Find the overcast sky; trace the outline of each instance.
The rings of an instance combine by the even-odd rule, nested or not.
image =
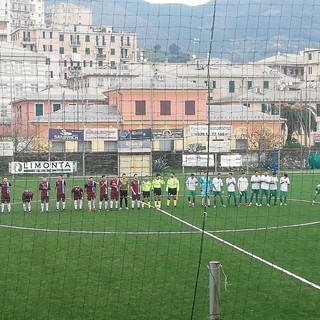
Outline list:
[[[194,6],[203,5],[211,1],[212,0],[144,0],[147,2],[153,4],[167,4],[171,3],[182,4],[190,6]]]

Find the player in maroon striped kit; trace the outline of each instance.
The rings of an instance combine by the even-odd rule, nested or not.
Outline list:
[[[8,213],[10,214],[11,212],[11,205],[10,198],[11,184],[12,183],[8,182],[7,178],[3,178],[3,180],[1,184],[1,213],[4,213],[5,204],[7,204]]]
[[[100,191],[100,197],[99,206],[99,210],[100,212],[102,208],[103,200],[105,203],[105,210],[108,210],[108,183],[105,175],[102,175],[102,178],[100,182],[99,181]]]
[[[78,208],[78,202],[79,204],[79,210],[82,210],[83,204],[83,200],[84,192],[82,188],[83,187],[78,186],[74,186],[71,191],[71,199],[73,199],[74,203],[74,209],[77,210]]]
[[[65,201],[66,197],[65,192],[66,194],[67,186],[66,182],[62,177],[62,175],[59,175],[57,182],[56,180],[56,184],[55,188],[57,192],[56,199],[56,210],[59,210],[60,205],[60,201],[62,201],[62,209],[65,210],[66,205]]]
[[[140,203],[141,185],[137,174],[134,174],[134,178],[131,183],[130,186],[132,193],[132,210],[134,210],[135,204],[136,202],[137,206],[137,209],[140,210]]]
[[[22,197],[23,207],[24,213],[26,213],[28,209],[28,212],[31,212],[31,200],[33,200],[33,195],[34,195],[32,191],[30,190],[26,190],[22,193]]]
[[[96,190],[97,184],[94,180],[93,177],[90,177],[88,181],[86,183],[84,187],[84,190],[85,188],[87,194],[88,206],[89,212],[96,211]]]
[[[118,205],[120,193],[119,189],[120,185],[120,181],[117,174],[116,173],[112,179],[111,178],[110,185],[110,190],[111,188],[110,197],[110,211],[111,209],[112,211],[114,202],[115,202],[115,208],[118,209]]]
[[[48,182],[46,177],[43,177],[43,178],[39,185],[39,190],[41,190],[41,212],[44,212],[44,208],[46,212],[49,212],[49,200],[50,195],[49,193],[51,189],[50,183]]]

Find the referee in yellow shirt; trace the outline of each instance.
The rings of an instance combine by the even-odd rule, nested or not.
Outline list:
[[[176,177],[174,172],[172,172],[170,173],[170,177],[167,181],[166,190],[168,195],[167,202],[167,207],[171,206],[170,205],[171,198],[173,198],[173,203],[175,208],[177,204],[177,202],[179,191],[179,181]]]

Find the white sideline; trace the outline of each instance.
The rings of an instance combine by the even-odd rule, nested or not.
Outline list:
[[[260,257],[235,245],[216,236],[190,223],[171,214],[161,209],[158,209],[159,211],[172,218],[204,234],[218,241],[239,251],[265,264],[290,276],[316,289],[320,290],[320,285],[318,285],[308,280],[289,271]]]

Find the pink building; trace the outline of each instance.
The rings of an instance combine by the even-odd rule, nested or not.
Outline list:
[[[105,104],[105,98],[102,94],[96,93],[84,93],[80,90],[72,90],[65,88],[51,88],[37,94],[33,97],[29,96],[25,98],[21,98],[17,99],[12,102],[12,109],[14,116],[14,130],[19,137],[27,137],[33,135],[33,126],[30,125],[30,121],[35,121],[38,117],[47,116],[59,110],[62,110],[70,106],[79,106],[80,109],[84,105],[98,105]]]

